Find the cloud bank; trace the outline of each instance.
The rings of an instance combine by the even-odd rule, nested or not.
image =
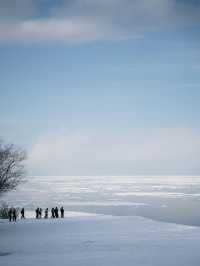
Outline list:
[[[98,40],[118,40],[130,38],[141,38],[146,32],[166,29],[200,24],[200,5],[194,1],[166,0],[62,0],[49,2],[40,0],[8,0],[4,1],[0,1],[0,42],[56,42],[73,43],[97,41]]]
[[[164,129],[157,129],[149,130],[136,129],[121,135],[113,134],[101,135],[101,133],[80,135],[75,133],[71,133],[55,132],[46,134],[37,141],[33,147],[29,158],[28,165],[31,173],[41,175],[121,175],[125,174],[129,175],[138,174],[194,174],[199,172],[200,144],[200,137],[197,131],[184,128],[166,128]]]

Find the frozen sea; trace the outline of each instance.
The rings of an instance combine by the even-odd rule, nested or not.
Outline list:
[[[19,186],[16,191],[7,193],[2,200],[17,207],[25,207],[28,217],[34,217],[34,209],[38,206],[44,209],[62,205],[68,213],[84,213],[101,214],[117,216],[140,216],[162,221],[190,225],[200,225],[200,177],[196,176],[103,176],[83,176],[79,177],[67,176],[51,176],[45,177],[40,176],[36,177],[28,177],[26,182]]]

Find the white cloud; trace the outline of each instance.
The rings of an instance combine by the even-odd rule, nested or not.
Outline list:
[[[89,21],[77,19],[76,20],[70,19],[57,19],[51,18],[53,19],[41,20],[30,20],[21,22],[14,25],[9,25],[2,27],[0,25],[0,40],[14,40],[12,41],[19,40],[25,42],[29,42],[52,41],[77,42],[87,41],[94,39],[94,40],[103,38],[107,35],[109,35],[109,30],[102,32],[96,27],[98,26]]]
[[[144,130],[134,130],[117,137],[117,134],[99,135],[87,134],[83,136],[78,134],[66,134],[58,132],[48,134],[40,138],[35,144],[30,154],[28,164],[31,171],[36,174],[57,175],[77,175],[120,174],[147,174],[158,173],[167,174],[171,173],[176,174],[185,174],[196,171],[200,161],[200,137],[198,133],[192,130],[181,128],[170,128],[168,129]]]
[[[18,1],[9,0],[0,2],[0,41],[11,42],[40,42],[49,41],[72,42],[81,42],[110,39],[136,38],[140,37],[148,31],[163,29],[167,27],[171,27],[194,24],[199,24],[200,20],[200,9],[199,5],[196,6],[189,3],[185,4],[175,0],[72,0],[65,0],[58,4],[43,7],[43,12],[41,12],[41,1],[26,0]]]

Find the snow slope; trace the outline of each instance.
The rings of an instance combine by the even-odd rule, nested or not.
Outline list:
[[[78,216],[64,219],[52,220],[39,220],[29,219],[15,223],[10,223],[7,221],[0,221],[0,266],[49,266],[53,265],[84,266],[148,266],[200,266],[200,254],[199,250],[200,242],[200,228],[188,226],[164,223],[154,221],[139,217],[88,216],[84,217]]]

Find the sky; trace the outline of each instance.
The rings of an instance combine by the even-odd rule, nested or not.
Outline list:
[[[29,0],[0,0],[0,137],[6,142],[12,142],[27,150],[28,159],[26,164],[28,175],[200,175],[200,5],[200,1],[195,0]]]

